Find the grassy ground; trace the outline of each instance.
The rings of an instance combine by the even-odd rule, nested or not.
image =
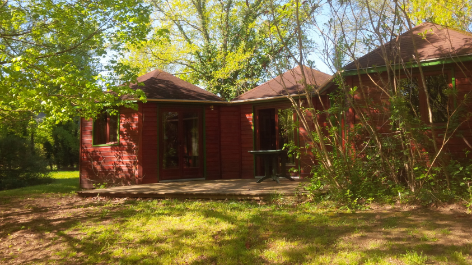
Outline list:
[[[75,194],[75,193],[79,188],[78,171],[62,171],[52,173],[52,177],[54,178],[54,182],[49,184],[32,186],[28,187],[11,190],[0,191],[0,197],[17,196],[39,196],[43,194],[53,194],[55,193],[60,194],[71,193]]]
[[[460,206],[452,205],[433,210],[429,209],[382,206],[370,210],[355,212],[342,211],[328,205],[318,205],[310,203],[293,203],[280,198],[272,202],[143,200],[93,198],[89,199],[78,198],[73,192],[78,188],[78,172],[56,173],[56,182],[52,184],[0,192],[0,263],[15,264],[80,264],[87,263],[110,264],[258,264],[266,263],[281,264],[472,264],[472,218]]]

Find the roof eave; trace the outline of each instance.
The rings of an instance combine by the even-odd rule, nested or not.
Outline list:
[[[225,104],[230,103],[226,101],[206,100],[191,100],[173,99],[155,99],[147,98],[146,101],[149,102],[168,102],[187,103],[197,103],[216,104]],[[127,100],[135,101],[139,101],[141,100],[135,99],[128,99]]]
[[[329,84],[331,84],[336,75],[340,73],[339,71],[338,73],[336,73],[332,75],[331,76],[331,77],[322,84],[320,86],[318,89],[318,94],[320,94],[320,95],[326,91],[329,87]]]
[[[458,62],[472,61],[472,53],[451,57],[446,58],[446,57],[435,58],[421,61],[421,66],[431,66],[451,63]],[[381,66],[375,66],[359,69],[346,70],[342,71],[342,76],[350,76],[357,75],[358,73],[362,74],[371,73],[376,73],[385,72],[387,68],[385,64]],[[417,63],[406,63],[406,67],[413,68],[418,67]],[[398,69],[402,68],[402,65],[396,65],[393,69]]]
[[[285,99],[289,97],[297,97],[306,96],[306,93],[302,93],[304,94],[294,94],[278,96],[269,97],[259,98],[250,99],[238,100],[233,100],[227,103],[241,103],[248,102],[261,101],[265,101],[281,99]]]

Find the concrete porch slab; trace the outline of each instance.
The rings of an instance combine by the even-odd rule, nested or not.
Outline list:
[[[298,188],[300,184],[307,181],[301,180],[291,181],[280,178],[280,184],[271,180],[267,180],[260,183],[256,183],[257,179],[231,179],[229,180],[204,180],[177,182],[158,183],[115,187],[104,189],[85,190],[77,192],[79,196],[86,197],[98,196],[111,197],[157,198],[202,199],[252,199],[257,200],[267,198],[278,194],[286,196],[295,196]]]

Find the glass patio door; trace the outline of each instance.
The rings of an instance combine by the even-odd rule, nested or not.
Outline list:
[[[159,165],[160,171],[160,180],[188,179],[195,178],[199,178],[203,177],[202,159],[202,113],[201,109],[171,108],[164,108],[159,111],[160,127],[159,151],[160,153]]]

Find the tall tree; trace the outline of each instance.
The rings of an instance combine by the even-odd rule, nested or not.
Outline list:
[[[281,42],[269,42],[270,28],[267,22],[269,7],[267,1],[257,0],[252,1],[242,0],[211,1],[206,0],[179,1],[175,0],[151,0],[154,10],[155,22],[151,25],[155,27],[153,37],[139,45],[133,45],[129,58],[124,63],[133,67],[139,67],[142,74],[155,68],[167,70],[192,83],[198,84],[207,89],[229,100],[251,89],[261,81],[270,76],[268,69],[269,64],[274,58],[282,56]],[[163,30],[171,33],[162,37]],[[285,31],[284,38],[289,37]]]
[[[132,0],[16,0],[0,0],[0,119],[17,119],[22,112],[38,113],[43,112],[48,119],[65,120],[77,115],[78,110],[81,116],[92,117],[103,105],[95,103],[114,104],[118,95],[126,93],[141,97],[141,93],[136,93],[124,86],[116,86],[118,79],[129,82],[136,74],[129,67],[114,62],[112,56],[123,53],[124,43],[141,41],[146,35],[150,8],[140,1]],[[102,65],[101,62],[109,60],[110,65]],[[105,88],[115,93],[103,93]]]
[[[413,23],[415,24],[419,24],[423,22],[431,22],[442,25],[448,26],[452,28],[468,31],[472,31],[471,25],[472,21],[472,2],[469,0],[412,0],[408,1],[402,1],[408,11]]]

